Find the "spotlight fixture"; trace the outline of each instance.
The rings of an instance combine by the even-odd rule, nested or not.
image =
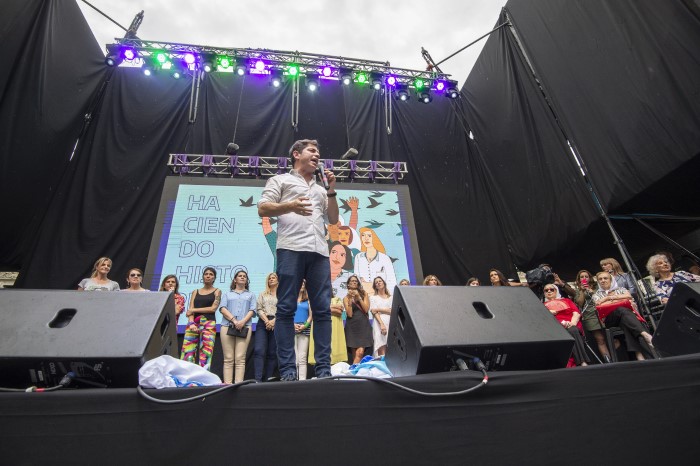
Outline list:
[[[229,71],[232,65],[232,59],[227,56],[218,56],[217,59],[218,68],[219,68],[223,71]]]
[[[387,85],[392,87],[396,86],[397,82],[396,77],[391,75],[386,77],[386,83]]]
[[[314,92],[318,89],[319,85],[320,84],[319,79],[316,73],[307,73],[306,76],[306,83],[305,83],[307,88],[310,92]]]
[[[460,95],[460,93],[457,87],[458,85],[457,81],[448,81],[447,83],[447,87],[446,96],[453,99],[457,99]]]
[[[266,66],[265,62],[261,60],[257,60],[254,65],[255,72],[262,73],[265,71]]]
[[[196,59],[195,55],[191,53],[186,53],[184,56],[184,60],[187,65],[191,65],[195,63]]]
[[[287,73],[290,77],[294,78],[298,77],[299,73],[299,69],[298,65],[294,64],[290,64],[287,69]]]
[[[123,58],[117,46],[113,44],[107,45],[107,54],[105,58],[105,64],[111,67],[118,66],[122,62]]]
[[[235,71],[238,76],[242,76],[246,74],[247,70],[245,64],[239,63],[236,65],[236,69]]]
[[[143,65],[142,70],[143,74],[147,76],[151,76],[155,71],[155,70],[152,64],[151,64],[148,63]]]
[[[380,90],[382,86],[383,80],[383,76],[379,73],[375,72],[371,72],[370,75],[371,84],[374,90]]]
[[[395,88],[395,92],[397,100],[405,101],[409,100],[410,96],[407,86],[403,84],[397,84]]]
[[[432,102],[432,96],[430,93],[428,89],[426,89],[419,92],[418,91],[418,96],[421,102],[425,104]]]
[[[340,69],[339,72],[340,83],[344,85],[349,85],[352,83],[353,79],[353,74],[352,70],[348,69]]]
[[[430,88],[430,81],[422,78],[417,78],[414,82],[414,87],[417,91],[421,91],[425,88]]]
[[[356,81],[361,84],[362,84],[366,83],[368,79],[366,74],[364,73],[358,73],[356,77]]]
[[[435,89],[439,92],[441,92],[445,90],[445,87],[446,85],[444,81],[438,81],[435,85]]]
[[[125,48],[127,49],[123,49],[122,54],[123,58],[130,61],[137,57],[137,54],[135,50],[131,48]]]
[[[216,59],[215,55],[209,54],[203,54],[201,58],[202,59],[201,64],[201,68],[204,72],[209,73],[215,70]]]
[[[170,69],[170,75],[175,79],[180,79],[185,73],[188,67],[180,60],[176,60],[172,62]]]
[[[321,75],[326,78],[332,77],[331,76],[333,71],[331,67],[329,66],[324,66],[321,71]]]
[[[283,73],[282,70],[278,69],[271,69],[270,72],[270,83],[273,87],[277,88],[281,86],[283,77]]]
[[[164,52],[160,51],[154,53],[155,61],[158,65],[162,67],[165,63],[169,61],[168,59],[168,55]]]

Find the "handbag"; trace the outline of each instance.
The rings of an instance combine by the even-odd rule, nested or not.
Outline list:
[[[230,325],[227,330],[227,335],[232,336],[243,338],[246,338],[248,334],[249,328],[244,326],[241,330],[238,330],[235,326],[231,325]]]

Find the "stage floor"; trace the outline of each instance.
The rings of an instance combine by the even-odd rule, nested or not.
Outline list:
[[[656,360],[547,371],[491,373],[488,385],[471,394],[449,398],[416,396],[372,381],[322,380],[248,385],[186,404],[156,404],[141,397],[135,389],[84,389],[42,393],[0,393],[0,421],[3,426],[1,464],[180,464],[191,463],[224,464],[528,464],[697,464],[700,448],[697,436],[700,423],[700,354]],[[460,390],[478,384],[481,374],[453,372],[392,379],[415,389],[436,392]],[[212,389],[182,389],[148,390],[154,396],[170,399],[189,397]]]

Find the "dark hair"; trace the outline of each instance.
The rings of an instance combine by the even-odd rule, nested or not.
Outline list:
[[[175,286],[174,293],[176,294],[180,294],[178,293],[179,289],[179,281],[176,276],[177,275],[171,274],[164,276],[159,291],[165,291],[164,286],[166,281],[172,278],[175,279]]]
[[[495,285],[492,281],[491,284],[493,286],[508,286],[510,285],[507,279],[503,273],[497,269],[490,269],[489,272],[489,277],[492,272],[496,272],[498,276],[499,280],[499,282],[498,280],[499,285]]]
[[[353,274],[354,275],[349,276],[346,282],[346,288],[349,283],[350,280],[354,278],[356,279],[358,283],[358,287],[357,289],[361,297],[364,299],[366,295],[366,293],[363,287],[362,286],[360,279],[358,276]]]
[[[248,273],[244,270],[238,270],[234,273],[230,286],[230,290],[234,291],[235,287],[235,281],[237,276],[241,273],[245,274],[246,278],[245,289],[249,291],[249,285],[250,283]]]
[[[390,297],[391,295],[391,293],[388,288],[386,282],[381,276],[378,276],[373,279],[372,286],[372,287],[376,294],[377,293],[377,289],[375,285],[376,280],[381,280],[384,284],[385,293]]]
[[[338,241],[334,241],[329,244],[329,254],[335,246],[339,245],[345,250],[346,256],[345,262],[342,267],[342,269],[348,271],[353,270],[352,253],[349,248]]]
[[[480,280],[476,277],[470,277],[467,282],[467,286],[469,286],[474,282],[478,282],[480,286]]]
[[[289,151],[289,155],[292,163],[293,168],[295,166],[296,160],[293,155],[294,151],[295,152],[301,153],[307,146],[311,145],[319,147],[318,141],[309,139],[301,139],[303,140],[298,140],[294,142]]]

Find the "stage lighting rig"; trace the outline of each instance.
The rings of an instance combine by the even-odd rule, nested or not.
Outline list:
[[[271,85],[276,88],[280,87],[282,83],[283,78],[283,74],[282,70],[278,69],[271,69],[270,72],[270,85]]]

